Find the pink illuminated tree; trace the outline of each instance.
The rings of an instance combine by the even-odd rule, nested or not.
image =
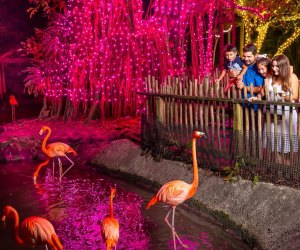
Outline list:
[[[24,51],[33,58],[33,65],[27,69],[26,87],[31,94],[44,94],[44,105],[41,115],[47,112],[57,118],[62,115],[66,118],[88,118],[99,117],[102,121],[106,118],[116,118],[128,115],[133,116],[143,108],[143,98],[135,93],[145,90],[144,80],[148,75],[157,77],[160,83],[169,76],[183,77],[189,75],[198,78],[213,74],[213,49],[216,43],[217,25],[217,19],[228,6],[219,0],[208,1],[204,0],[170,0],[150,1],[148,9],[144,14],[142,0],[93,0],[89,1],[79,0],[36,0],[30,2],[36,5],[28,10],[33,15],[41,8],[48,14],[49,22],[46,29],[37,29],[35,36],[27,39],[23,46]],[[232,0],[226,0],[232,4]]]

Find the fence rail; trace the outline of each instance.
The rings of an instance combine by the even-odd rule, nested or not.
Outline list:
[[[175,141],[184,145],[189,142],[191,132],[196,129],[206,132],[209,136],[208,143],[199,152],[205,152],[204,158],[210,158],[206,163],[210,168],[219,169],[228,164],[233,166],[236,158],[242,157],[246,163],[253,168],[258,176],[275,182],[280,181],[292,182],[294,186],[300,184],[300,157],[298,147],[300,143],[300,120],[297,115],[300,103],[271,100],[267,94],[265,100],[254,101],[250,104],[248,100],[243,98],[248,93],[236,90],[234,86],[225,95],[224,90],[224,83],[218,84],[213,83],[207,78],[201,79],[189,79],[169,78],[161,82],[153,77],[147,77],[146,82],[146,92],[140,92],[139,94],[146,96],[146,108],[145,117],[146,129],[152,130],[151,125],[162,131],[156,131],[161,137],[156,139],[161,144],[156,151],[166,151],[165,145],[170,145],[170,141]],[[254,87],[250,86],[252,97]],[[167,141],[163,133],[168,134]]]

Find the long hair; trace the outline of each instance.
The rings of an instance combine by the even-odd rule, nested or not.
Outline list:
[[[276,61],[279,69],[279,72],[277,76],[272,75],[275,82],[281,83],[282,87],[283,90],[286,91],[291,87],[291,72],[289,60],[286,55],[281,54],[276,56],[272,59],[272,62]]]

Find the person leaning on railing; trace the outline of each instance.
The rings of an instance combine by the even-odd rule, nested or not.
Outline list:
[[[294,102],[298,100],[298,92],[299,84],[297,76],[292,72],[289,60],[285,55],[276,55],[272,60],[271,64],[272,72],[272,76],[266,80],[265,90],[260,91],[256,97],[249,98],[249,101],[257,100],[259,96],[264,97],[265,95],[265,91],[268,91],[270,101],[277,101]],[[277,144],[277,151],[286,153],[290,152],[290,143],[285,143],[283,150],[282,151],[281,144],[281,135],[284,134],[286,141],[290,141],[289,135],[290,107],[288,106],[277,105],[276,112],[277,115],[282,116],[283,112],[281,111],[284,110],[284,118],[285,128],[282,132],[282,120],[278,120],[277,131],[279,136]],[[292,136],[297,136],[297,112],[295,108],[293,108],[292,113]],[[293,140],[293,151],[298,151],[298,146],[296,140]],[[273,134],[275,133],[274,128],[274,122],[271,122],[271,128],[270,132]],[[274,114],[274,105],[270,105],[270,112]],[[274,151],[274,138],[272,138],[272,151]]]
[[[262,88],[264,81],[263,77],[259,74],[257,68],[256,64],[257,56],[257,49],[255,45],[253,44],[247,44],[243,49],[243,58],[244,62],[248,68],[246,72],[243,77],[243,81],[238,81],[236,85],[238,89],[243,90],[246,87],[247,95],[245,98],[242,90],[242,96],[242,97],[246,99],[250,98],[251,94],[250,95],[251,91],[250,85],[252,82],[253,86],[252,90],[255,97],[257,93],[259,93],[262,89]],[[254,106],[254,110],[257,111],[258,109],[258,105],[252,105]]]

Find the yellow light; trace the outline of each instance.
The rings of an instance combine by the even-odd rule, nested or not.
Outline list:
[[[285,50],[287,48],[299,37],[300,33],[300,27],[297,27],[292,35],[292,36],[287,39],[279,48],[275,55],[282,54]]]

